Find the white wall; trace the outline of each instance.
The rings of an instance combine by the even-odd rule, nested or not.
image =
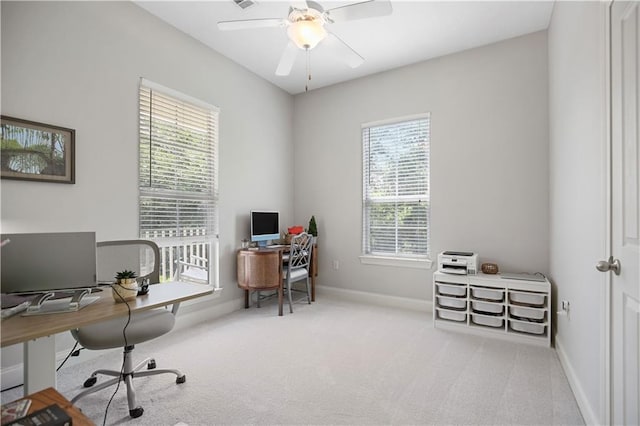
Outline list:
[[[224,288],[222,296],[214,304],[241,297],[235,278],[235,252],[241,239],[248,236],[250,208],[270,208],[280,210],[285,224],[293,217],[292,171],[289,166],[293,158],[292,117],[293,100],[291,96],[184,34],[172,28],[131,2],[2,2],[2,74],[1,114],[76,129],[76,185],[1,180],[1,232],[96,231],[98,240],[135,238],[138,234],[138,126],[138,87],[140,76],[220,107],[219,187],[220,191],[220,283]],[[3,366],[13,361],[3,356]]]
[[[431,300],[431,271],[360,264],[362,184],[360,123],[431,111],[431,257],[444,250],[471,250],[479,253],[482,261],[496,261],[504,271],[538,271],[548,274],[548,122],[546,31],[520,37],[295,96],[294,128],[296,169],[295,194],[295,217],[298,223],[306,224],[312,213],[317,217],[319,232],[320,285],[426,300]],[[332,269],[332,260],[339,260],[339,270]]]
[[[605,422],[602,401],[602,389],[601,367],[604,363],[601,326],[604,321],[605,275],[595,270],[597,260],[606,258],[606,147],[605,2],[556,2],[548,32],[549,52],[550,180],[550,267],[558,304],[562,300],[570,301],[570,315],[557,317],[556,346],[586,421],[590,423]]]

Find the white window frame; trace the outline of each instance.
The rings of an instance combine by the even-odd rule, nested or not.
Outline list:
[[[427,211],[426,215],[427,225],[427,250],[425,254],[376,253],[369,252],[369,227],[367,209],[368,204],[370,201],[369,189],[367,179],[369,175],[368,163],[369,159],[367,155],[368,150],[365,144],[364,133],[366,129],[420,120],[426,120],[428,129],[427,134],[427,146],[425,154],[427,156],[428,172],[430,169],[429,159],[430,143],[430,113],[422,113],[413,115],[394,118],[386,120],[364,123],[361,126],[362,152],[363,169],[362,170],[363,182],[362,191],[362,253],[360,258],[361,263],[366,264],[388,266],[396,266],[413,268],[428,269],[433,265],[430,256],[430,181],[429,172],[426,174],[426,193],[420,194],[413,197],[427,203]],[[397,201],[402,200],[399,196]]]
[[[156,187],[151,184],[143,183],[143,170],[142,157],[139,162],[139,200],[140,204],[139,213],[139,232],[140,238],[150,239],[157,243],[161,250],[162,267],[166,267],[169,278],[177,277],[177,271],[187,267],[187,263],[195,263],[192,259],[199,259],[200,265],[206,265],[209,279],[202,282],[212,286],[219,291],[219,280],[218,191],[218,162],[219,108],[197,99],[148,80],[140,78],[139,117],[139,151],[142,155],[143,145],[143,129],[151,132],[145,135],[147,140],[151,139],[151,146],[148,147],[150,156],[153,149],[153,142],[151,128],[143,128],[143,119],[152,127],[153,123],[143,116],[142,91],[149,90],[151,96],[156,93],[176,101],[176,105],[181,104],[207,110],[211,115],[213,124],[210,138],[211,160],[208,164],[213,175],[202,180],[210,179],[210,189],[205,193],[200,192],[173,190]],[[143,200],[155,197],[173,200],[192,199],[199,199],[212,205],[207,214],[207,227],[200,232],[182,232],[172,233],[166,232],[171,236],[163,236],[164,232],[160,233],[149,230],[143,223],[144,218],[153,216],[144,216],[142,205]],[[174,259],[174,253],[182,253],[180,257],[189,252],[189,259]],[[153,167],[143,169],[153,176]],[[180,141],[170,141],[175,144],[179,147]],[[209,256],[201,256],[204,252]]]

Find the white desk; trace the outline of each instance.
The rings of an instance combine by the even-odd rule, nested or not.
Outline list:
[[[23,317],[19,315],[3,320],[1,324],[1,346],[4,347],[20,343],[24,343],[24,391],[25,395],[50,387],[56,387],[56,373],[55,334],[122,316],[128,315],[128,307],[123,303],[116,303],[112,296],[110,288],[105,288],[102,292],[98,293],[100,300],[75,312]],[[175,305],[181,302],[213,293],[213,288],[208,285],[179,282],[168,282],[151,286],[148,294],[144,296],[139,296],[134,300],[129,302],[130,312],[142,311],[169,305]]]

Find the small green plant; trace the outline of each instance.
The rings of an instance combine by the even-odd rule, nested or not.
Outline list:
[[[136,273],[133,271],[128,270],[124,270],[119,272],[118,272],[115,277],[115,278],[119,280],[124,279],[132,279],[137,277]]]
[[[308,229],[308,233],[315,237],[317,237],[318,236],[316,220],[315,221],[315,216],[312,215],[311,220],[310,218]]]

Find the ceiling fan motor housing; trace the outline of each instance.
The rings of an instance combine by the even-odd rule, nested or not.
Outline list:
[[[318,43],[326,37],[327,33],[324,27],[325,21],[322,7],[316,3],[308,1],[309,8],[305,10],[297,9],[290,6],[290,12],[288,18],[289,22],[287,33],[290,39],[295,43],[298,48],[305,50],[313,49]],[[314,4],[318,9],[313,8]]]

